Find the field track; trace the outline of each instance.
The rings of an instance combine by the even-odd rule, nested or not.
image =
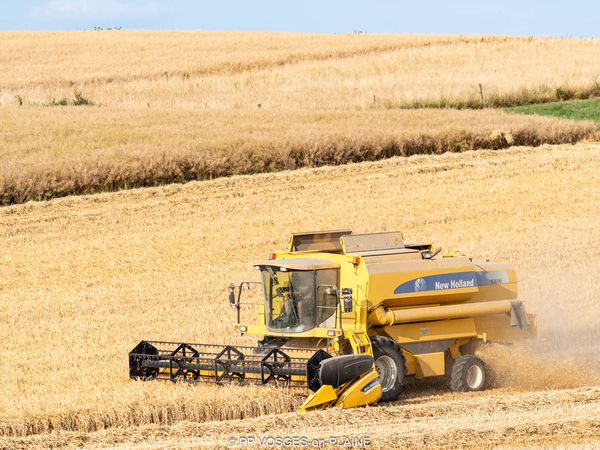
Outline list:
[[[6,326],[0,328],[0,360],[4,363],[0,389],[0,447],[151,445],[205,447],[225,445],[225,439],[242,434],[297,434],[315,437],[334,435],[371,435],[377,447],[503,446],[600,445],[600,318],[596,285],[600,272],[600,144],[579,144],[389,159],[384,161],[266,174],[70,198],[0,208],[0,239],[3,249],[0,271],[0,317]],[[500,349],[484,357],[496,369],[499,388],[475,395],[457,395],[430,388],[410,390],[398,404],[346,411],[329,411],[305,415],[291,414],[302,396],[253,388],[189,387],[167,383],[132,383],[127,376],[127,353],[142,338],[195,342],[243,342],[231,332],[234,314],[226,305],[226,283],[257,277],[250,263],[281,247],[291,230],[350,228],[359,231],[401,229],[407,239],[431,241],[481,259],[505,260],[516,264],[520,279],[520,295],[534,307],[539,320],[539,341],[525,349]]]
[[[370,437],[372,441],[370,448],[484,448],[494,446],[504,446],[508,448],[573,447],[577,445],[600,446],[600,388],[591,388],[523,392],[500,389],[474,394],[445,394],[423,391],[406,395],[401,401],[385,405],[353,410],[330,410],[305,414],[287,413],[233,421],[200,423],[184,422],[171,426],[149,426],[102,431],[94,433],[58,432],[42,438],[36,436],[3,441],[10,446],[87,446],[92,447],[111,446],[133,448],[254,448],[254,446],[240,445],[239,437],[253,437],[257,442],[260,438],[294,436],[328,440],[332,437],[339,439],[357,437]]]

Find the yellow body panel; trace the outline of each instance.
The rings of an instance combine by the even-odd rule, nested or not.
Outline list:
[[[436,352],[434,353],[430,353],[415,355],[413,356],[416,360],[416,373],[417,377],[421,377],[440,376],[445,374],[445,352]]]
[[[309,396],[298,410],[298,412],[305,412],[309,410],[315,409],[319,409],[327,407],[334,403],[338,398],[336,391],[332,386],[328,385],[323,385],[315,392],[310,395]]]
[[[343,332],[341,329],[331,328],[313,328],[306,331],[294,333],[292,337],[297,338],[332,338],[338,336],[342,336]],[[255,325],[237,324],[235,330],[241,334],[246,334],[260,336],[268,335],[271,336],[290,336],[290,333],[281,333],[266,329],[268,328],[263,324]]]
[[[376,402],[380,399],[382,394],[381,385],[378,380],[379,376],[378,372],[374,368],[372,370],[342,390],[338,399],[335,404],[336,407],[343,408],[349,408],[368,405]]]
[[[374,334],[386,336],[391,338],[400,344],[404,344],[464,338],[473,338],[479,335],[474,319],[468,318],[466,319],[457,319],[441,321],[423,322],[412,324],[404,324],[382,327],[373,328]]]
[[[381,397],[382,393],[381,386],[378,380],[379,375],[374,368],[356,380],[341,386],[336,389],[328,385],[323,385],[315,392],[308,397],[298,411],[302,412],[334,406],[340,408],[349,408],[363,406],[377,402]]]

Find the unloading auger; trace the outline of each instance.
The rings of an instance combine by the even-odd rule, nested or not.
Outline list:
[[[173,381],[254,384],[304,388],[313,391],[299,410],[304,411],[332,406],[346,408],[397,399],[405,383],[415,378],[436,377],[455,391],[478,391],[486,386],[486,364],[474,354],[480,345],[489,341],[506,343],[535,336],[535,317],[526,312],[524,302],[517,297],[517,277],[513,267],[504,263],[476,262],[455,252],[442,253],[429,244],[404,242],[400,232],[353,234],[348,230],[291,234],[287,251],[272,253],[268,260],[254,263],[261,275],[263,299],[258,308],[258,321],[254,324],[241,323],[242,294],[253,283],[247,282],[229,285],[229,302],[237,311],[237,330],[240,334],[262,336],[258,347],[151,341],[141,341],[129,354],[130,377],[137,379],[164,379]]]

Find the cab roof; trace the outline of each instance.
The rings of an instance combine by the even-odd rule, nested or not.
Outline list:
[[[283,259],[278,259],[258,262],[253,265],[256,267],[261,267],[265,266],[276,267],[280,267],[292,270],[308,270],[331,269],[336,269],[340,267],[340,265],[332,261],[314,258],[285,258]]]

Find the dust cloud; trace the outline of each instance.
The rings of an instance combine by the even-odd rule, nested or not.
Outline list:
[[[536,315],[538,337],[534,340],[516,343],[511,345],[491,344],[480,351],[480,357],[487,363],[490,373],[490,380],[494,386],[534,389],[568,388],[600,385],[600,293],[596,293],[595,284],[600,278],[600,271],[597,266],[582,265],[582,267],[563,271],[557,269],[529,273],[521,277],[523,284],[523,299],[529,300]]]

